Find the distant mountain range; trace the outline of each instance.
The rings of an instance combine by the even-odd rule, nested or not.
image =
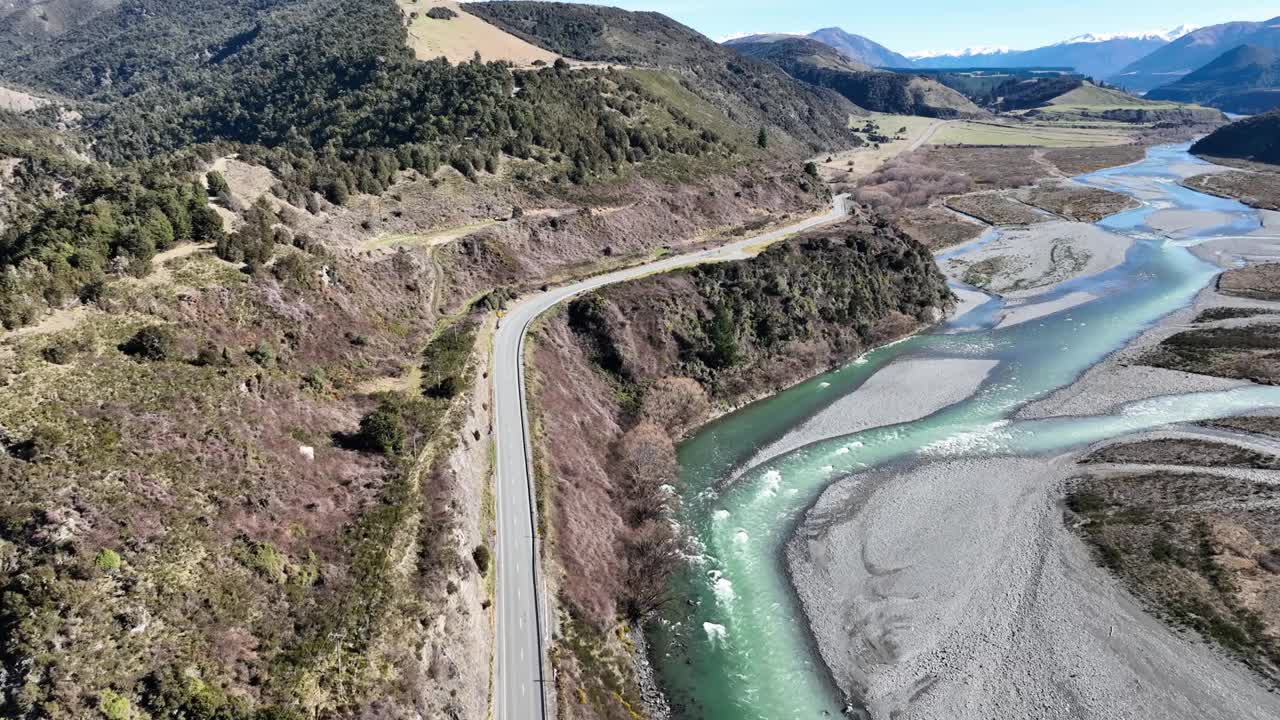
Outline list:
[[[1227,52],[1203,67],[1170,84],[1156,88],[1147,94],[1147,98],[1213,106],[1229,112],[1246,115],[1259,114],[1280,106],[1280,50],[1252,45],[1241,45]]]
[[[1108,77],[1137,60],[1168,44],[1170,40],[1188,31],[1188,25],[1166,31],[1129,34],[1086,34],[1044,47],[1021,51],[1004,48],[973,48],[952,52],[933,52],[917,53],[910,56],[916,66],[942,69],[968,67],[1071,67],[1082,74],[1100,79]]]
[[[1112,34],[1089,33],[1031,50],[979,47],[956,51],[914,53],[907,57],[867,38],[833,27],[803,35],[778,33],[753,35],[729,40],[725,45],[756,45],[798,38],[820,42],[842,53],[847,59],[870,67],[919,71],[983,68],[1070,68],[1084,76],[1137,93],[1153,92],[1153,99],[1203,104],[1240,114],[1260,113],[1280,105],[1280,83],[1272,51],[1280,52],[1280,17],[1261,22],[1233,22],[1198,28],[1184,25],[1165,31]]]
[[[1280,49],[1280,17],[1261,22],[1232,22],[1200,28],[1177,39],[1120,69],[1107,81],[1133,91],[1144,92],[1176,81],[1203,67],[1229,51],[1242,45],[1250,45],[1263,48]]]
[[[1084,34],[1055,44],[1029,50],[1016,50],[1000,47],[976,47],[955,51],[931,51],[905,55],[894,51],[870,39],[835,27],[822,29],[806,35],[775,33],[756,34],[728,40],[725,44],[772,42],[780,39],[801,37],[816,40],[836,49],[852,59],[872,67],[949,69],[975,67],[1070,67],[1083,74],[1100,79],[1110,76],[1131,63],[1166,45],[1193,28],[1184,25],[1170,30],[1124,34]]]
[[[724,44],[731,46],[743,44],[753,44],[775,42],[783,39],[804,38],[818,41],[841,52],[845,57],[870,67],[912,67],[912,61],[905,56],[895,52],[865,37],[849,33],[839,28],[823,28],[807,35],[779,33],[756,34],[727,40]]]

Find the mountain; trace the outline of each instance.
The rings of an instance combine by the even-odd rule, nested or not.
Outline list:
[[[789,37],[774,41],[734,43],[731,47],[741,54],[778,65],[792,77],[839,92],[855,104],[871,111],[939,117],[977,116],[983,112],[964,96],[934,80],[908,74],[874,70],[849,58],[832,47],[808,38]]]
[[[760,39],[749,41],[745,38],[727,44],[737,53],[778,65],[795,77],[790,67],[806,66],[850,73],[865,72],[876,72],[871,66],[853,59],[824,43],[801,36],[789,35],[758,35],[753,37]]]
[[[833,27],[822,29],[806,35],[783,33],[766,33],[749,35],[726,40],[723,44],[731,47],[741,45],[758,45],[786,40],[807,39],[816,41],[836,50],[848,59],[869,67],[890,67],[907,68],[913,66],[911,60],[865,37],[848,33],[842,29]]]
[[[1251,45],[1242,45],[1227,52],[1203,67],[1170,84],[1156,88],[1147,94],[1147,98],[1206,105],[1242,115],[1255,115],[1280,107],[1280,50]]]
[[[809,34],[809,38],[816,40],[836,49],[845,55],[857,61],[873,67],[896,67],[907,68],[913,65],[910,59],[862,36],[851,34],[837,27],[821,29]]]
[[[1108,82],[1136,92],[1145,92],[1173,82],[1207,64],[1233,48],[1244,44],[1273,49],[1280,49],[1280,17],[1261,22],[1232,22],[1200,28],[1179,38],[1126,66],[1108,78]]]
[[[775,129],[780,145],[792,144],[800,152],[849,143],[848,116],[865,113],[838,93],[798,81],[770,63],[747,58],[656,12],[630,12],[610,7],[580,4],[512,1],[466,3],[467,11],[526,41],[575,60],[620,64],[637,68],[671,69],[680,75],[679,84],[724,113],[717,122],[727,121],[725,132],[765,126]]]
[[[1129,64],[1168,44],[1172,35],[1183,32],[1184,27],[1165,32],[1118,35],[1103,35],[1087,34],[1047,46],[1023,51],[1003,49],[974,48],[953,53],[922,53],[911,56],[917,66],[942,69],[972,67],[1069,67],[1084,75],[1096,78],[1107,77]]]
[[[1280,165],[1280,110],[1274,110],[1263,114],[1240,120],[1219,129],[1194,144],[1191,149],[1195,154],[1246,160]]]

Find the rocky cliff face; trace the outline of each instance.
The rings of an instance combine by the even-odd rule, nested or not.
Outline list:
[[[581,658],[608,656],[609,652],[578,652],[592,636],[608,647],[618,635],[607,631],[622,620],[636,621],[665,599],[665,577],[678,561],[677,542],[664,518],[675,501],[664,487],[679,482],[674,444],[683,434],[715,414],[776,391],[846,361],[869,348],[901,337],[939,319],[953,299],[928,250],[893,227],[863,215],[840,225],[814,231],[776,245],[751,260],[697,267],[616,286],[579,298],[538,328],[533,359],[538,446],[546,449],[539,462],[550,537],[559,573],[552,572],[570,650],[557,654],[562,709],[577,717],[627,717],[640,692],[629,679],[620,690]],[[624,662],[610,670],[631,677]]]

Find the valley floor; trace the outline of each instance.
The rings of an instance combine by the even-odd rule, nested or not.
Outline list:
[[[1127,439],[1157,440],[1121,456],[1091,455],[1093,448],[1052,456],[921,460],[851,476],[830,487],[807,514],[786,550],[788,566],[820,651],[838,684],[875,718],[1130,717],[1272,718],[1280,712],[1280,703],[1265,678],[1274,677],[1277,624],[1268,535],[1254,524],[1273,504],[1275,441],[1243,431],[1270,418],[1243,418],[1215,428],[1181,425]],[[1014,419],[1108,415],[1138,400],[1273,382],[1271,359],[1255,357],[1249,343],[1270,341],[1270,314],[1280,312],[1271,272],[1228,277],[1199,294],[1192,306],[1168,316],[1070,385],[1018,410]],[[1100,236],[1087,246],[1051,222],[1007,236],[1009,247],[993,242],[942,266],[955,278],[974,282],[975,267],[986,267],[988,288],[1011,293],[1003,324],[1025,322],[1094,299],[1089,293],[1044,296],[1071,279],[1117,265],[1132,241],[1091,228]],[[923,362],[906,358],[881,371],[902,388],[929,387],[939,377],[954,378],[939,406],[967,397],[986,372],[966,358]],[[1265,226],[1242,236],[1195,245],[1196,255],[1225,267],[1280,259],[1274,229]],[[1228,494],[1160,505],[1160,484],[1191,472],[1208,476],[1190,487],[1246,487]],[[1188,345],[1184,337],[1218,337],[1228,330],[1254,339],[1177,357],[1196,366],[1180,366],[1166,357]],[[779,443],[782,450],[851,431],[841,426],[829,432],[820,417]],[[1056,275],[1041,267],[1065,241],[1090,259]],[[1209,213],[1169,229],[1176,238],[1219,221]],[[1152,530],[1168,534],[1169,557],[1150,549]],[[894,412],[860,420],[858,428],[901,422]],[[1127,488],[1146,472],[1157,486],[1144,496]],[[1078,514],[1063,509],[1064,493]]]

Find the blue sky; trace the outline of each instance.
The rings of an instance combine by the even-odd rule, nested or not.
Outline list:
[[[652,10],[666,14],[717,40],[735,34],[762,32],[806,32],[829,26],[839,26],[901,52],[961,48],[971,46],[1005,46],[1020,50],[1045,45],[1085,33],[1123,33],[1163,29],[1185,24],[1200,26],[1239,20],[1262,20],[1280,15],[1280,3],[1269,7],[1266,2],[1229,0],[1191,2],[1183,0],[1078,0],[1051,2],[1031,0],[917,0],[900,4],[885,1],[827,0],[611,0],[601,3],[636,10]]]

